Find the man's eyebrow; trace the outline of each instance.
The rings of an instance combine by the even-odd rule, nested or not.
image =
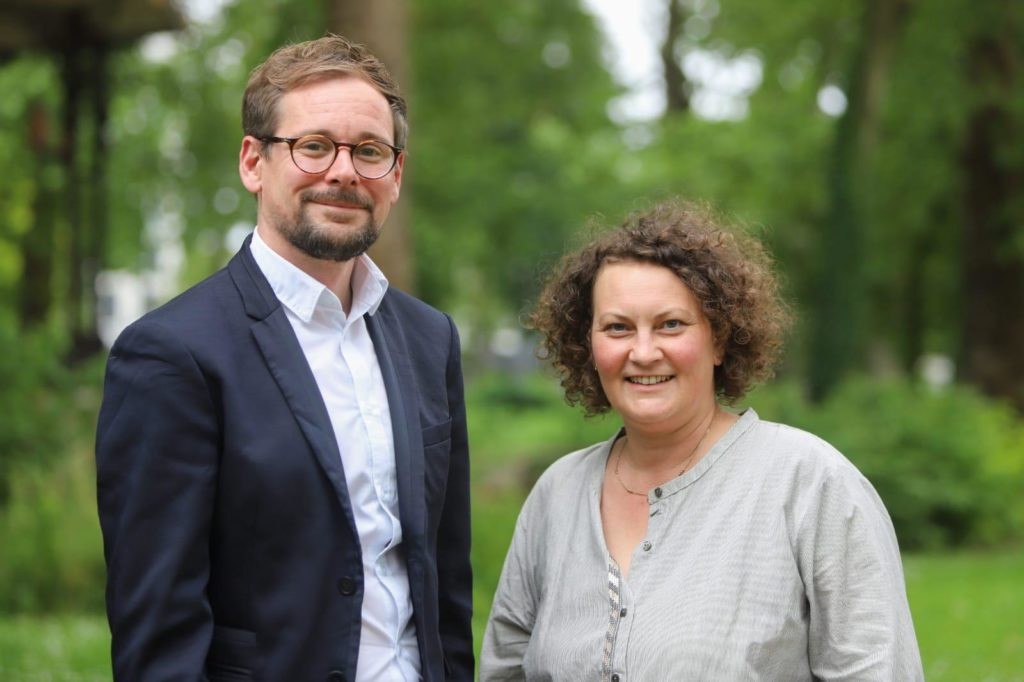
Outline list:
[[[292,136],[297,138],[309,135],[320,135],[332,140],[339,142],[350,142],[357,143],[367,141],[376,141],[385,143],[390,145],[394,144],[380,134],[364,131],[358,134],[357,139],[351,140],[336,140],[328,130],[324,129],[311,129],[299,132]]]

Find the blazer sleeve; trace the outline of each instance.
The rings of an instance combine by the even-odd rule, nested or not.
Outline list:
[[[218,426],[215,407],[202,372],[188,350],[170,331],[145,318],[128,329],[114,345],[107,366],[103,401],[99,417],[96,448],[98,505],[107,567],[107,608],[112,637],[112,655],[115,679],[129,680],[174,679],[201,679],[213,628],[211,610],[206,595],[210,564],[208,549],[218,463]]]
[[[439,611],[439,626],[448,680],[472,680],[474,667],[472,628],[472,572],[470,562],[470,510],[468,441],[459,338],[454,323],[448,318],[451,331],[451,337],[446,374],[449,414],[452,420],[451,443],[448,477],[437,542],[437,560]]]

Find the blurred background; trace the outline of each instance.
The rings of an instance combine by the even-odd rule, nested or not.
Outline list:
[[[463,334],[474,474],[474,552],[477,646],[520,503],[539,472],[559,455],[608,436],[618,426],[613,418],[588,420],[563,403],[556,379],[543,370],[520,323],[546,270],[568,246],[665,196],[710,201],[770,245],[798,318],[779,377],[744,400],[764,417],[806,428],[834,443],[874,482],[892,515],[904,553],[909,595],[929,680],[1024,680],[1024,117],[1024,4],[1011,0],[525,0],[507,4],[461,0],[1,0],[0,5],[0,519],[0,680],[109,680],[109,634],[103,614],[103,557],[96,513],[92,442],[106,348],[126,323],[223,265],[255,222],[255,204],[237,179],[241,95],[249,71],[277,46],[334,31],[368,44],[402,83],[410,103],[411,133],[402,199],[373,254],[393,283],[454,314]]]

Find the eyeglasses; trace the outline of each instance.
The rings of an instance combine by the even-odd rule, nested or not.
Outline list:
[[[395,166],[399,155],[404,149],[383,142],[372,140],[355,143],[337,142],[323,135],[314,134],[293,138],[267,136],[258,139],[270,143],[284,143],[288,144],[293,162],[299,170],[309,174],[320,174],[325,172],[333,165],[341,147],[349,150],[354,170],[357,174],[366,179],[378,179],[387,175]]]

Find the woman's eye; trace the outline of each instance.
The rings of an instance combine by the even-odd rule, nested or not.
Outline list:
[[[605,331],[614,333],[617,332],[622,332],[626,331],[626,326],[621,323],[610,323],[605,326]]]
[[[679,320],[675,319],[664,321],[663,325],[664,329],[673,330],[679,329],[685,326],[683,322]]]

